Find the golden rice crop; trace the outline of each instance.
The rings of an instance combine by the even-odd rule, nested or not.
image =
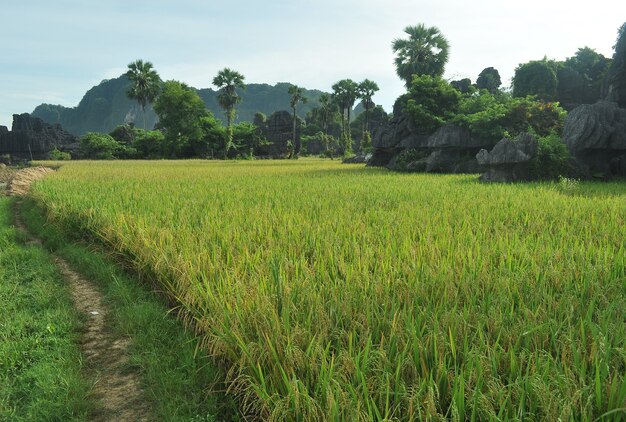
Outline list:
[[[181,312],[203,336],[205,349],[228,368],[229,383],[247,411],[265,420],[422,420],[429,419],[484,420],[496,419],[563,420],[623,419],[626,411],[626,183],[581,183],[565,190],[557,184],[483,185],[474,176],[398,174],[328,161],[300,160],[239,162],[78,162],[65,164],[58,173],[37,184],[32,194],[50,217],[64,227],[100,239],[179,302]]]

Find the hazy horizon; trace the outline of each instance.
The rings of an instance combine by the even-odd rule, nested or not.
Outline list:
[[[41,103],[59,104],[68,107],[76,106],[86,91],[103,80],[117,77],[125,72],[127,64],[137,59],[150,60],[164,80],[177,79],[197,88],[210,88],[213,76],[223,67],[230,67],[244,74],[247,83],[268,83],[289,82],[311,89],[326,91],[339,79],[349,78],[359,81],[366,78],[376,81],[381,89],[373,98],[389,112],[395,99],[404,92],[403,82],[395,74],[391,41],[404,36],[403,27],[420,23],[438,27],[450,42],[450,59],[444,76],[448,79],[470,78],[473,82],[483,68],[493,66],[500,72],[504,86],[509,85],[517,64],[546,57],[558,60],[574,55],[578,48],[587,46],[610,58],[619,27],[626,19],[626,5],[600,0],[590,9],[564,1],[542,2],[531,0],[522,6],[489,0],[458,4],[452,0],[416,2],[399,0],[392,3],[379,0],[347,0],[337,5],[329,0],[313,2],[280,0],[263,4],[247,0],[226,5],[210,4],[197,0],[184,0],[173,4],[141,0],[131,3],[114,0],[101,4],[64,0],[50,4],[41,0],[28,3],[13,3],[2,6],[6,19],[0,29],[0,102],[0,125],[11,126],[12,115],[31,111]]]

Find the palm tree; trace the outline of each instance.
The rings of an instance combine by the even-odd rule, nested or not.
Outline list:
[[[304,95],[304,89],[295,85],[291,85],[288,90],[288,92],[291,96],[290,105],[293,111],[293,144],[295,148],[294,152],[294,156],[297,157],[299,156],[301,147],[300,139],[296,136],[297,120],[296,109],[298,102],[303,104],[307,102],[307,98]]]
[[[375,104],[372,100],[373,95],[379,90],[379,86],[375,82],[368,79],[366,79],[358,85],[358,95],[362,100],[363,107],[365,108],[365,119],[363,131],[363,136],[365,136],[365,132],[369,132],[369,111],[373,108]]]
[[[449,44],[447,40],[441,33],[437,27],[426,27],[423,23],[416,26],[408,26],[403,31],[410,37],[407,39],[395,39],[392,44],[393,51],[397,54],[395,61],[396,71],[399,77],[405,81],[407,88],[411,85],[413,74],[422,75],[443,76],[445,66],[448,60]]]
[[[233,144],[233,133],[232,124],[235,114],[235,105],[241,102],[242,98],[236,93],[236,88],[245,89],[244,76],[238,72],[229,68],[225,68],[218,72],[217,76],[213,79],[213,83],[217,88],[221,90],[217,97],[219,105],[224,109],[227,120],[227,138],[224,150],[224,157],[226,158],[229,150]]]
[[[134,99],[138,102],[142,109],[143,115],[144,131],[146,128],[146,116],[145,109],[146,105],[153,102],[160,92],[161,84],[161,80],[158,74],[153,68],[153,63],[141,60],[137,60],[128,65],[127,77],[132,82],[132,86],[128,89],[127,94],[129,98]]]
[[[328,126],[330,117],[336,109],[334,104],[330,95],[326,93],[322,93],[319,98],[319,106],[318,108],[320,117],[322,121],[322,127],[325,135],[328,135]]]
[[[346,152],[350,150],[352,141],[351,136],[350,122],[351,118],[351,111],[358,96],[358,84],[350,79],[343,79],[332,85],[333,92],[332,97],[339,106],[342,116],[342,141]]]

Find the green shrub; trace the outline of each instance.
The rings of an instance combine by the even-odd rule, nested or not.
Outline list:
[[[322,156],[331,158],[335,154],[338,147],[338,139],[333,136],[320,131],[319,131],[311,135],[302,135],[301,139],[302,143],[302,154],[306,155],[307,154],[312,155],[319,150],[322,152],[318,153]]]
[[[113,159],[118,158],[119,154],[122,153],[125,148],[109,135],[105,134],[90,132],[83,136],[80,140],[80,145],[79,150],[82,157],[88,159]]]
[[[523,132],[531,132],[541,136],[548,136],[552,133],[561,134],[566,113],[557,103],[539,101],[532,97],[513,98],[508,95],[494,95],[483,89],[479,95],[464,97],[461,101],[458,112],[451,121],[468,129],[473,135],[485,140],[498,141],[504,136],[514,137]]]
[[[125,145],[132,145],[139,133],[146,131],[136,128],[133,124],[124,124],[116,127],[109,135],[119,143]]]
[[[410,148],[412,149],[406,149],[399,154],[394,160],[393,169],[397,171],[425,171],[426,165],[425,163],[421,164],[417,164],[418,161],[422,160],[427,157],[431,153],[428,151],[420,150]]]
[[[530,161],[530,170],[535,179],[551,179],[555,180],[561,177],[567,177],[571,174],[570,156],[569,152],[565,144],[561,140],[560,136],[555,133],[551,133],[550,135],[538,138],[538,147],[537,156]]]
[[[559,176],[558,181],[556,185],[556,190],[564,194],[568,194],[570,195],[574,194],[579,191],[580,181],[577,179]]]
[[[421,133],[432,133],[455,115],[458,109],[462,94],[448,83],[439,77],[434,77],[427,75],[415,75],[408,94],[399,98],[399,100],[404,102],[404,110]]]
[[[71,154],[68,152],[59,151],[56,147],[53,150],[49,152],[49,158],[50,160],[61,161],[67,161],[72,159]]]
[[[163,158],[164,152],[164,136],[162,132],[157,130],[149,131],[138,130],[135,134],[132,146],[137,152],[137,158],[143,158],[154,159]]]
[[[373,151],[372,141],[370,132],[369,131],[365,131],[363,135],[363,139],[362,139],[360,148],[362,153],[369,153]]]

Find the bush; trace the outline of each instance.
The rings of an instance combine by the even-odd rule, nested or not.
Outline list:
[[[371,153],[373,150],[371,135],[369,131],[365,131],[363,135],[363,138],[361,142],[361,152],[366,153]]]
[[[555,133],[551,133],[550,135],[538,138],[538,147],[537,156],[530,161],[530,171],[532,176],[537,179],[551,180],[555,180],[561,177],[568,177],[572,171],[571,160],[569,152],[565,144],[561,140],[559,135]]]
[[[109,135],[119,143],[123,145],[132,145],[140,132],[146,132],[141,129],[135,128],[133,124],[124,124],[116,127]]]
[[[414,149],[406,149],[403,151],[394,158],[393,163],[389,163],[395,171],[424,171],[426,167],[426,163],[417,163],[429,156],[430,152],[422,150]]]
[[[454,117],[452,121],[460,126],[467,128],[472,134],[482,139],[496,141],[501,139],[508,130],[506,123],[507,115],[510,111],[508,106],[504,98],[500,96],[496,97],[485,90],[481,90],[479,95],[466,97],[461,100],[458,114]]]
[[[459,91],[454,88],[444,80],[438,77],[434,77],[427,75],[415,75],[408,94],[398,99],[404,102],[404,110],[411,119],[420,132],[427,134],[432,133],[447,121],[453,118],[457,111],[462,96]]]
[[[314,155],[318,154],[325,157],[331,158],[337,153],[338,145],[338,139],[321,131],[319,131],[312,135],[302,135],[301,139],[302,141],[302,154]]]
[[[133,141],[133,147],[137,152],[137,158],[141,158],[154,159],[163,158],[164,154],[164,136],[162,132],[157,130],[149,131],[138,130],[135,134],[135,137]]]
[[[90,132],[85,135],[81,138],[79,150],[82,158],[91,159],[114,159],[121,156],[125,156],[132,151],[114,140],[110,135]]]
[[[340,136],[339,141],[339,149],[340,149],[339,153],[343,155],[345,157],[353,156],[354,152],[352,146],[353,142],[351,137],[346,133],[345,133]]]
[[[572,195],[578,192],[580,183],[579,179],[570,178],[559,176],[557,184],[555,185],[558,192],[565,194]]]
[[[248,155],[253,156],[255,150],[257,150],[259,146],[263,146],[268,144],[267,140],[263,135],[262,130],[257,126],[248,122],[242,122],[233,126],[233,141],[234,147],[239,155],[247,156]]]
[[[61,161],[68,161],[72,159],[71,154],[67,152],[59,151],[58,149],[54,148],[53,150],[49,152],[49,158],[50,160]]]
[[[473,135],[486,140],[497,141],[505,136],[513,138],[521,133],[530,132],[543,137],[548,136],[552,133],[558,134],[562,132],[566,111],[560,107],[558,103],[539,101],[532,97],[512,98],[507,95],[494,95],[483,89],[479,95],[466,97],[461,100],[458,113],[451,121],[468,129]]]

